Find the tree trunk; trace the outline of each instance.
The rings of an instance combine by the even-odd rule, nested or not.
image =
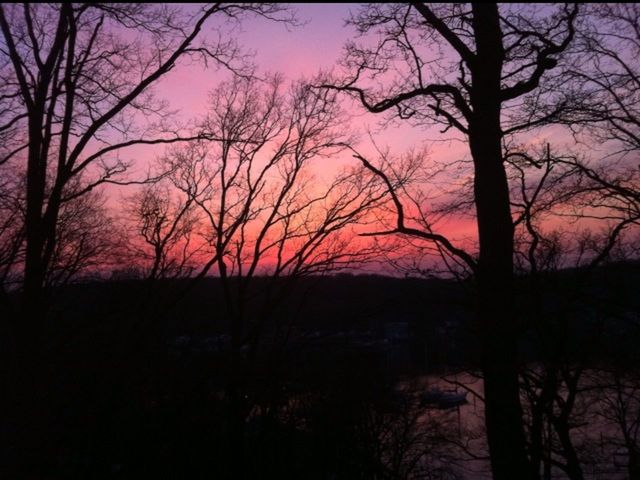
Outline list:
[[[21,309],[13,319],[13,342],[9,379],[9,404],[11,423],[16,430],[9,447],[11,459],[5,464],[11,474],[26,475],[45,478],[54,459],[54,442],[52,429],[51,390],[54,386],[46,349],[46,327],[47,297],[45,287],[47,264],[44,254],[45,246],[55,233],[55,223],[52,230],[48,228],[43,217],[46,190],[48,149],[42,130],[49,76],[45,72],[40,80],[32,106],[29,112],[29,144],[27,165],[26,194],[25,241],[26,245]]]
[[[42,257],[45,236],[42,223],[42,211],[44,203],[46,179],[46,164],[42,155],[43,143],[41,124],[44,112],[43,102],[39,100],[29,113],[29,143],[27,171],[26,212],[25,224],[26,230],[26,246],[22,298],[20,309],[13,318],[11,357],[7,381],[8,409],[7,416],[9,427],[14,433],[8,440],[10,445],[3,445],[3,454],[9,457],[2,465],[6,469],[9,476],[22,475],[45,478],[46,464],[50,457],[50,397],[50,377],[42,370],[47,367],[44,350],[45,304],[44,279],[46,270]]]
[[[640,452],[638,452],[638,448],[633,444],[628,446],[629,457],[628,464],[628,468],[629,480],[640,480]]]
[[[23,300],[22,304],[23,316],[21,321],[27,324],[41,321],[45,269],[42,256],[45,239],[45,235],[42,218],[46,184],[46,159],[42,158],[41,147],[43,143],[41,129],[44,105],[34,107],[35,111],[30,112],[29,131],[29,146],[27,172],[26,213],[25,223],[26,231],[26,249],[25,256]],[[36,335],[40,330],[37,325],[29,326],[21,326],[31,331],[32,335]]]
[[[563,453],[566,461],[565,472],[570,480],[584,480],[584,476],[577,453],[573,445],[569,431],[568,418],[554,418],[552,422],[563,450]]]
[[[502,157],[500,113],[500,79],[504,56],[497,4],[473,4],[473,25],[476,41],[477,58],[472,70],[471,104],[474,112],[469,127],[469,142],[475,170],[474,190],[480,245],[477,281],[478,320],[482,343],[483,358],[482,362],[485,388],[485,418],[493,479],[536,478],[526,453],[519,389],[517,357],[518,334],[514,316],[513,293],[513,225],[511,216],[508,183]]]
[[[231,329],[231,355],[230,368],[227,391],[229,401],[228,430],[228,440],[230,449],[228,474],[230,478],[242,480],[247,477],[245,453],[245,421],[248,413],[244,396],[245,392],[245,383],[244,379],[245,371],[241,350],[242,344],[242,324],[240,315],[236,316],[232,314]],[[228,301],[231,296],[226,296]]]

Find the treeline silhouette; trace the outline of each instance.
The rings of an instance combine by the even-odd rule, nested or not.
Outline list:
[[[462,453],[455,448],[455,425],[442,419],[420,420],[428,411],[418,406],[417,391],[398,390],[399,382],[453,370],[480,371],[480,351],[473,322],[473,295],[468,281],[343,274],[299,279],[292,285],[289,300],[272,314],[284,324],[293,317],[295,328],[283,336],[275,321],[264,334],[264,340],[244,390],[251,408],[246,420],[243,457],[247,474],[259,478],[370,478],[440,471],[440,478],[455,478]],[[186,280],[166,280],[155,286],[173,306],[157,313],[140,338],[130,331],[140,319],[135,309],[148,288],[143,279],[116,279],[82,282],[60,288],[50,315],[55,324],[46,333],[52,354],[47,358],[48,398],[55,420],[50,431],[53,451],[46,452],[44,468],[52,478],[136,478],[150,475],[193,478],[232,477],[228,462],[230,445],[227,440],[228,400],[225,391],[231,354],[229,318],[219,307],[223,293],[219,278],[207,278],[181,297]],[[564,355],[569,364],[589,359],[583,369],[611,365],[624,369],[637,364],[636,325],[627,318],[640,308],[635,286],[640,278],[640,264],[628,261],[597,268],[585,293],[571,309]],[[579,270],[561,270],[546,277],[544,296],[552,298],[544,315],[552,316],[580,282]],[[547,359],[531,324],[522,338],[522,361],[536,366]],[[269,280],[257,277],[247,310],[257,309]],[[379,449],[396,449],[396,463]],[[517,279],[524,286],[530,279],[524,276]],[[450,456],[448,468],[440,463]],[[393,430],[397,438],[386,438]]]

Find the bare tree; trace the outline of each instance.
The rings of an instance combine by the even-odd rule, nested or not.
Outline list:
[[[109,255],[114,252],[116,244],[117,230],[104,205],[105,199],[97,192],[93,191],[83,195],[61,203],[57,224],[57,236],[56,247],[52,253],[50,263],[45,280],[45,287],[62,286],[80,274],[91,275],[99,275],[101,269],[110,264]],[[72,182],[72,186],[77,182]]]
[[[638,392],[638,372],[628,365],[622,366],[614,365],[613,368],[600,370],[596,384],[600,386],[598,392],[600,396],[598,415],[602,417],[611,431],[604,434],[608,443],[614,446],[616,455],[621,450],[627,457],[627,468],[628,478],[634,480],[640,476],[640,392]]]
[[[626,198],[604,186],[623,185],[613,163],[593,169],[575,155],[552,155],[550,145],[530,155],[510,146],[505,155],[512,187],[511,197],[516,235],[516,264],[523,286],[519,295],[525,311],[525,327],[534,334],[539,363],[522,371],[522,393],[527,407],[525,414],[531,460],[536,470],[544,463],[545,478],[551,478],[551,467],[563,470],[569,478],[584,479],[584,466],[593,460],[580,433],[580,425],[596,414],[590,406],[593,389],[585,377],[588,369],[593,368],[599,346],[599,337],[608,331],[606,315],[601,314],[593,284],[597,268],[615,257],[616,252],[637,221],[637,215]],[[571,273],[559,274],[560,269],[571,268]],[[562,285],[560,274],[567,280]],[[633,174],[628,182],[634,183]]]
[[[604,4],[588,6],[584,20],[577,30],[576,48],[572,55],[572,61],[566,68],[569,81],[564,93],[564,108],[558,118],[573,130],[576,140],[594,153],[590,156],[563,158],[562,162],[577,171],[577,187],[580,191],[580,208],[585,209],[585,216],[616,222],[625,219],[624,227],[636,227],[640,217],[638,192],[639,172],[636,156],[640,146],[640,105],[638,101],[640,90],[640,71],[636,57],[640,51],[640,33],[638,29],[639,10],[638,5]]]
[[[478,266],[470,255],[456,255],[469,258],[466,262],[475,266],[478,289],[478,319],[483,348],[487,432],[494,478],[535,477],[526,453],[518,384],[517,349],[518,326],[513,312],[513,232],[508,183],[503,161],[502,142],[505,136],[549,121],[557,110],[525,116],[519,113],[517,106],[530,100],[540,104],[539,87],[558,64],[558,56],[566,50],[573,38],[577,7],[561,6],[545,11],[532,7],[480,4],[433,7],[416,2],[410,4],[370,5],[350,20],[362,34],[373,33],[379,40],[370,47],[348,44],[344,64],[349,72],[344,80],[324,84],[330,88],[353,94],[368,111],[376,113],[389,112],[421,124],[436,122],[455,129],[467,138],[473,163],[474,192],[479,238]],[[419,234],[454,251],[440,236]]]
[[[0,185],[0,286],[1,305],[8,317],[12,317],[14,306],[9,293],[15,291],[20,281],[19,266],[24,254],[24,210],[23,185],[24,177],[7,165],[1,167],[2,177]]]
[[[171,125],[164,116],[166,105],[153,96],[151,86],[185,57],[197,57],[244,72],[237,47],[229,41],[195,43],[209,19],[221,18],[218,29],[224,29],[224,21],[234,21],[248,12],[271,18],[276,18],[283,9],[272,5],[215,5],[196,9],[196,13],[187,13],[174,6],[132,5],[24,5],[4,6],[0,12],[0,25],[6,47],[3,51],[3,73],[11,88],[5,95],[7,102],[3,112],[6,133],[22,126],[24,143],[14,145],[3,158],[3,162],[26,155],[26,245],[24,287],[25,328],[32,332],[37,329],[30,325],[41,317],[43,284],[55,248],[57,223],[65,188],[76,177],[85,173],[86,184],[80,195],[103,183],[115,182],[128,166],[115,153],[131,145],[169,143],[184,139],[179,126]],[[131,35],[137,36],[135,41],[124,40]]]
[[[49,291],[67,284],[79,276],[90,274],[98,275],[101,268],[106,266],[111,262],[106,258],[109,252],[113,253],[115,242],[115,227],[107,212],[103,196],[95,190],[77,197],[75,193],[84,188],[81,178],[76,178],[67,185],[61,204],[57,227],[58,237],[44,281],[44,287]],[[26,203],[24,195],[25,176],[12,165],[5,165],[3,169],[4,179],[0,196],[2,226],[0,230],[0,263],[2,270],[0,276],[3,293],[4,307],[15,314],[15,294],[23,282],[25,247],[25,219]]]
[[[166,182],[146,185],[126,199],[127,208],[126,221],[128,225],[127,246],[128,254],[124,256],[129,258],[132,265],[137,265],[143,277],[150,280],[188,277],[197,270],[197,260],[206,255],[203,251],[208,247],[208,242],[197,234],[201,220],[196,211],[196,206],[192,198],[172,198],[174,193]]]
[[[610,225],[608,235],[603,238],[587,238],[589,245],[601,245],[602,254],[594,255],[594,261],[604,261],[618,247],[613,238],[624,241],[621,258],[625,260],[637,258],[637,239],[640,216],[639,190],[640,182],[637,156],[640,146],[640,114],[638,99],[640,88],[640,71],[636,57],[640,51],[640,33],[638,29],[640,10],[637,5],[605,4],[589,6],[587,19],[577,31],[577,51],[568,72],[572,80],[566,94],[568,107],[561,117],[573,131],[578,142],[595,152],[590,158],[565,158],[562,163],[576,170],[575,185],[577,194],[574,205],[583,211],[588,221],[600,220]],[[609,443],[624,448],[628,457],[628,473],[631,478],[637,475],[637,444],[634,431],[634,419],[637,394],[627,381],[636,374],[626,367],[620,369],[616,358],[619,352],[609,352],[608,365],[597,374],[599,383],[603,385],[602,396],[603,409],[600,414],[617,427],[615,436],[608,439]],[[635,327],[627,314],[615,311],[610,301],[601,308],[611,324],[615,318],[622,318],[623,330],[634,334]],[[594,163],[593,157],[601,161]]]
[[[117,153],[130,146],[172,143],[199,136],[171,123],[166,103],[154,96],[152,86],[184,59],[200,60],[230,69],[239,74],[250,75],[251,69],[235,43],[227,38],[228,27],[250,14],[284,22],[290,20],[282,6],[270,4],[215,4],[186,9],[179,6],[142,4],[8,4],[0,6],[0,28],[2,35],[0,62],[1,89],[0,108],[1,164],[24,164],[18,170],[25,173],[24,252],[21,304],[12,326],[16,355],[15,393],[24,400],[22,410],[29,411],[47,389],[38,374],[43,365],[46,286],[54,265],[74,260],[57,258],[62,225],[67,222],[63,208],[72,184],[82,177],[84,185],[72,195],[80,198],[104,183],[123,183],[128,165]],[[34,433],[34,425],[42,422],[29,412],[26,416],[32,428],[23,429],[27,442],[48,436]],[[209,24],[214,30],[214,40],[203,40],[203,31]]]
[[[640,10],[637,4],[602,4],[587,6],[586,19],[577,31],[577,43],[572,62],[567,68],[567,72],[571,77],[571,81],[564,91],[566,107],[561,116],[576,133],[585,132],[592,138],[597,138],[601,143],[615,141],[617,152],[633,152],[640,146],[640,105],[637,94],[640,90],[640,72],[637,61],[637,56],[640,51],[640,33],[637,28],[640,17]]]
[[[223,295],[222,311],[230,329],[231,355],[226,391],[230,408],[229,431],[232,456],[231,471],[239,476],[243,468],[243,442],[245,421],[253,406],[248,390],[259,365],[272,365],[275,371],[261,372],[260,377],[275,379],[283,346],[290,334],[291,320],[276,315],[276,309],[291,291],[296,279],[313,274],[322,274],[367,260],[372,250],[351,231],[355,226],[367,221],[367,214],[386,194],[378,179],[362,176],[362,167],[344,170],[325,185],[314,177],[313,166],[340,153],[352,139],[333,92],[316,92],[300,82],[285,92],[282,80],[276,75],[260,88],[251,80],[235,78],[214,91],[211,96],[211,109],[201,126],[210,139],[171,149],[163,159],[164,169],[184,200],[183,208],[194,204],[203,219],[202,233],[208,241],[211,251],[193,277],[200,278],[210,272],[220,278]]]

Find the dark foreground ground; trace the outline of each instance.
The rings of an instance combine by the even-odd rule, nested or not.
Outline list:
[[[219,279],[206,279],[183,296],[184,282],[147,283],[131,279],[82,283],[58,291],[47,322],[47,349],[41,361],[39,396],[27,407],[15,405],[5,396],[1,429],[3,471],[13,473],[22,468],[23,478],[368,478],[456,478],[456,465],[466,456],[464,435],[481,436],[483,432],[462,432],[450,417],[429,413],[420,402],[424,384],[399,391],[398,384],[452,368],[478,370],[478,348],[473,326],[473,285],[448,281],[341,275],[333,277],[309,278],[287,285],[280,302],[268,301],[269,279],[257,279],[246,299],[242,317],[225,301]],[[522,365],[548,365],[551,338],[553,358],[564,365],[614,370],[625,378],[637,371],[638,305],[636,286],[640,277],[638,264],[621,264],[601,269],[586,283],[579,283],[575,272],[562,272],[546,279],[537,299],[544,298],[544,305],[532,308],[528,279],[519,279],[522,328]],[[36,418],[25,431],[17,413],[21,408],[37,410]],[[233,321],[241,317],[246,328],[240,343],[234,343]],[[11,389],[13,380],[5,380],[6,389]]]

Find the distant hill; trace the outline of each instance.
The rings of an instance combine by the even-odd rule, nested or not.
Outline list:
[[[427,339],[436,346],[454,340],[457,348],[477,355],[473,326],[473,283],[439,279],[398,278],[376,275],[339,274],[298,279],[287,286],[266,327],[266,332],[275,325],[290,324],[298,331],[331,333],[355,331],[382,335],[386,324],[406,322],[412,337]],[[219,335],[229,333],[229,324],[224,306],[222,285],[219,278],[205,278],[180,299],[176,297],[187,286],[187,280],[157,282],[149,292],[147,283],[141,280],[110,280],[70,285],[58,293],[50,324],[53,336],[64,335],[64,331],[90,333],[99,345],[102,337],[127,337],[130,324],[141,316],[149,317],[143,327],[152,338],[173,338],[180,335]],[[609,335],[626,340],[639,338],[634,331],[633,315],[640,313],[640,298],[637,294],[637,287],[640,283],[640,262],[615,263],[598,268],[585,277],[585,270],[574,269],[543,275],[539,283],[541,291],[538,295],[530,295],[535,284],[530,277],[518,277],[516,281],[519,292],[517,310],[520,319],[529,322],[524,339],[524,354],[535,358],[538,354],[536,325],[541,314],[545,319],[568,318],[569,337],[581,346],[585,336],[602,326],[602,318],[607,317],[605,339]],[[248,320],[258,314],[273,281],[265,276],[254,279],[249,291],[250,301],[244,306]],[[542,301],[541,311],[535,306]]]

